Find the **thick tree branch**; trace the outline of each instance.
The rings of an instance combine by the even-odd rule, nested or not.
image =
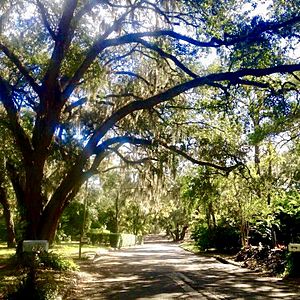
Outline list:
[[[21,126],[19,122],[18,113],[12,98],[12,90],[8,82],[4,80],[4,79],[0,77],[0,100],[3,104],[10,122],[9,124],[9,128],[13,133],[18,147],[21,152],[25,162],[25,166],[30,167],[32,160],[32,147],[29,138]]]
[[[267,83],[259,82],[252,80],[247,80],[237,79],[236,82],[233,81],[230,83],[235,84],[246,85],[253,86],[265,89],[268,88],[270,88],[270,85]]]
[[[118,144],[123,144],[128,143],[136,145],[145,145],[149,146],[152,145],[152,141],[151,141],[147,139],[143,139],[129,136],[119,136],[111,138],[110,138],[104,141],[99,145],[96,148],[94,154],[98,154],[102,152],[107,150],[111,145]]]
[[[97,128],[86,146],[82,155],[87,158],[92,154],[98,142],[102,139],[109,129],[111,129],[115,124],[126,116],[135,111],[152,108],[154,106],[158,104],[169,100],[193,88],[212,84],[223,81],[235,82],[242,77],[248,76],[261,77],[277,73],[291,73],[295,71],[300,71],[300,64],[296,64],[294,65],[281,65],[269,68],[259,69],[242,69],[238,71],[212,74],[194,79],[173,87],[161,93],[144,100],[132,102],[124,106],[111,115],[110,117]]]
[[[137,100],[142,100],[142,98],[132,93],[127,93],[123,94],[109,94],[104,96],[103,98],[107,99],[108,98],[116,98],[131,97]],[[107,103],[105,104],[113,105],[113,103],[109,102],[111,103]]]
[[[280,29],[284,28],[285,29],[294,25],[300,22],[300,16],[295,16],[285,21],[281,22],[262,22],[249,31],[242,35],[239,34],[235,35],[228,35],[225,39],[224,41],[219,40],[215,39],[216,43],[219,43],[228,46],[241,42],[243,42],[249,40],[255,40],[263,34],[261,33],[277,33]]]
[[[67,106],[64,110],[65,113],[70,113],[74,108],[79,107],[83,105],[88,101],[87,97],[83,97],[85,98],[80,98],[80,99],[74,102]]]
[[[29,70],[23,65],[19,59],[8,47],[1,43],[0,44],[0,49],[9,59],[17,68],[19,71],[25,78],[34,91],[39,95],[40,95],[41,89],[41,87],[37,84],[35,80],[30,74]]]
[[[295,17],[282,23],[266,23],[267,25],[256,28],[248,34],[237,37],[228,38],[224,40],[213,38],[210,41],[206,42],[199,41],[176,32],[171,30],[163,30],[147,32],[142,32],[126,34],[117,38],[107,39],[103,36],[95,42],[88,52],[87,51],[86,57],[75,73],[73,77],[70,81],[64,92],[65,97],[69,96],[73,91],[75,87],[77,82],[78,82],[97,56],[105,49],[111,47],[118,46],[126,44],[135,43],[140,43],[142,37],[157,37],[168,36],[178,40],[184,41],[196,46],[201,47],[209,47],[218,48],[223,45],[228,46],[233,45],[237,43],[253,37],[253,35],[258,36],[264,32],[272,30],[275,31],[286,26],[292,26],[300,21],[300,16]],[[195,79],[196,74],[189,74]],[[129,13],[128,11],[126,15]]]
[[[123,161],[127,164],[132,165],[136,164],[140,164],[153,160],[158,160],[150,157],[145,157],[135,160],[131,160],[127,158],[123,155],[117,150],[112,150],[116,155],[122,159],[122,161]]]
[[[62,16],[58,25],[57,32],[56,31],[55,45],[52,54],[48,69],[44,77],[43,82],[47,90],[55,89],[58,83],[57,80],[58,80],[61,64],[64,58],[65,52],[68,48],[73,37],[74,29],[71,24],[74,14],[75,8],[76,10],[78,0],[65,0],[64,9]]]
[[[44,5],[38,0],[36,1],[37,5],[40,11],[42,19],[43,22],[45,27],[54,41],[56,40],[56,36],[55,32],[52,28],[48,20],[48,13]]]

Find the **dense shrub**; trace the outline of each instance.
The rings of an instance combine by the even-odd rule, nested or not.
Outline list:
[[[54,270],[63,271],[75,271],[79,269],[79,267],[72,261],[74,260],[64,258],[61,256],[57,254],[50,252],[44,252],[39,255],[40,263],[44,268],[50,268]]]
[[[88,233],[88,237],[89,237],[92,244],[107,245],[105,246],[109,245],[114,248],[128,247],[133,245],[142,244],[143,239],[142,236],[136,236],[132,234],[114,233],[105,232],[98,230],[94,229]]]
[[[50,268],[59,271],[63,271],[78,270],[78,267],[72,260],[66,259],[54,253],[43,252],[39,253],[25,252],[18,256],[15,255],[13,261],[20,267],[24,268],[25,272],[18,285],[12,288],[7,292],[6,299],[11,300],[17,300],[26,299],[30,295],[28,299],[37,300],[52,300],[57,299],[58,289],[57,284],[52,280],[41,280],[41,274],[44,274],[43,270]]]
[[[110,232],[108,231],[104,231],[100,229],[93,229],[86,235],[89,237],[92,244],[95,245],[95,244],[107,246],[110,245]]]
[[[214,232],[211,230],[210,230],[205,226],[198,224],[198,225],[192,232],[191,236],[192,238],[195,242],[198,247],[202,250],[207,250],[207,249],[215,247],[214,240],[215,242],[215,238],[214,236],[215,232]]]
[[[25,299],[38,300],[52,300],[57,299],[57,295],[58,291],[56,286],[53,284],[49,283],[45,285],[46,284],[43,284],[37,283],[35,279],[29,274],[23,278],[20,282],[18,286],[14,290],[7,293],[6,298],[8,300],[21,300]]]
[[[220,251],[226,251],[238,249],[241,247],[239,232],[236,228],[228,225],[224,226],[225,225],[219,225],[215,227],[210,229],[206,226],[201,224],[197,224],[199,225],[192,231],[192,238],[195,242],[198,247],[202,250],[206,250],[210,248],[214,248]]]
[[[287,255],[287,260],[285,272],[286,275],[289,276],[293,277],[300,276],[300,253],[298,252],[289,252]]]
[[[11,258],[11,262],[16,265],[23,268],[34,268],[39,269],[43,268],[43,269],[47,268],[59,271],[69,271],[78,270],[78,266],[71,259],[67,259],[55,253],[49,252],[33,253],[29,252],[25,252],[20,255],[15,255]]]

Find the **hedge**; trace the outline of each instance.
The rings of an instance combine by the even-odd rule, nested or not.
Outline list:
[[[143,243],[143,237],[141,236],[137,236],[132,234],[116,233],[101,232],[96,230],[94,230],[90,232],[89,231],[88,236],[92,244],[95,245],[95,244],[107,246],[112,246],[110,247],[116,248],[127,247],[135,245],[139,245]]]

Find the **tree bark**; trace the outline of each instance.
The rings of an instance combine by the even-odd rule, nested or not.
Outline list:
[[[5,221],[6,225],[7,233],[7,246],[10,248],[12,248],[16,246],[16,241],[14,224],[13,217],[11,211],[10,205],[8,201],[6,192],[4,188],[0,185],[0,202],[3,207]]]

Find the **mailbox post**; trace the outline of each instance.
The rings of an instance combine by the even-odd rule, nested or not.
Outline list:
[[[23,252],[48,252],[49,246],[49,244],[47,240],[24,240],[23,242],[23,246],[22,248]]]
[[[290,252],[300,252],[300,244],[298,243],[290,243],[288,246],[289,253]]]

